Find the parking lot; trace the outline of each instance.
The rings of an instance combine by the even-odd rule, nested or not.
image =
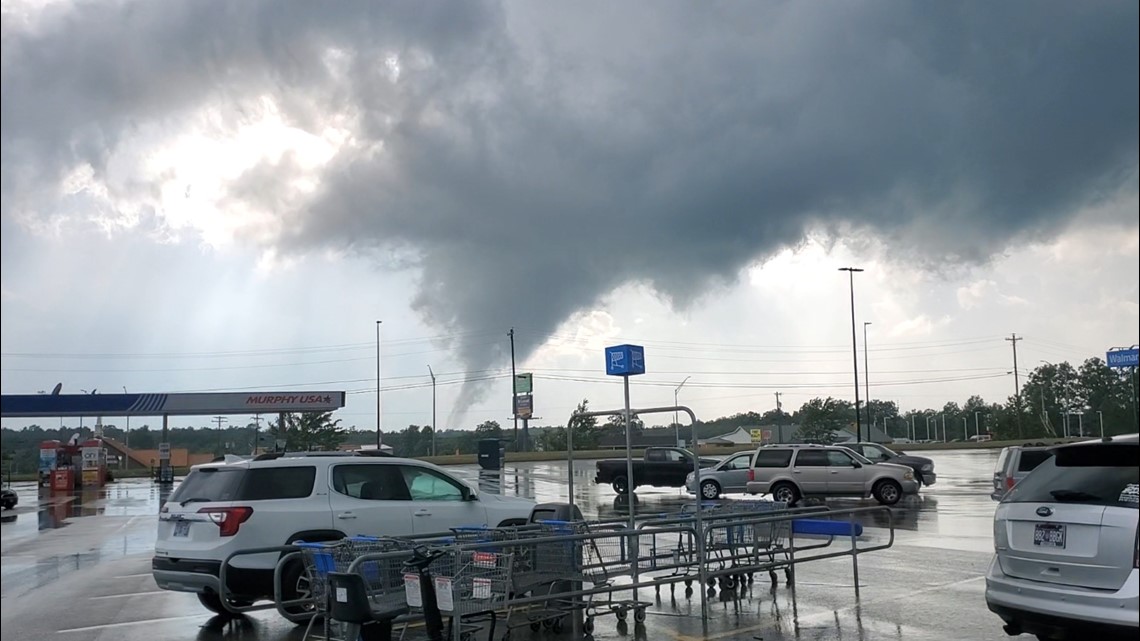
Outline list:
[[[855,598],[850,560],[834,559],[801,565],[795,588],[758,581],[734,598],[719,592],[710,600],[710,619],[703,625],[697,597],[685,598],[683,591],[642,594],[654,603],[644,627],[616,623],[612,617],[599,619],[593,638],[708,639],[911,639],[1004,639],[999,619],[985,609],[983,576],[992,551],[992,504],[988,490],[996,451],[930,452],[938,473],[938,483],[892,509],[897,541],[893,548],[859,557],[860,599]],[[228,623],[205,612],[193,595],[158,591],[149,573],[156,518],[164,494],[148,480],[114,482],[103,491],[56,498],[40,494],[34,484],[14,484],[20,495],[20,506],[2,517],[2,626],[5,639],[79,641],[102,639],[247,639],[270,640],[300,639],[303,632],[271,613],[259,613]],[[500,479],[468,467],[453,468],[487,492],[501,491],[548,501],[566,501],[566,463],[528,463],[508,466]],[[583,460],[575,465],[575,498],[589,518],[622,515],[629,507],[608,488],[593,485],[593,462]],[[675,511],[689,499],[677,490],[638,489],[637,510],[658,513]],[[871,540],[884,538],[883,522],[864,522]],[[874,504],[851,500],[830,502],[834,508]]]

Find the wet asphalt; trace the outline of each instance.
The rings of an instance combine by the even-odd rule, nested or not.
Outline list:
[[[905,499],[890,511],[896,534],[893,547],[859,556],[859,595],[856,599],[850,558],[829,559],[798,565],[794,589],[782,580],[773,588],[766,577],[732,591],[717,590],[709,599],[709,618],[702,622],[698,595],[686,597],[684,588],[639,591],[639,598],[652,603],[644,626],[600,616],[594,639],[651,639],[661,641],[700,639],[820,640],[893,639],[913,641],[967,639],[981,641],[1006,639],[998,618],[985,609],[983,576],[992,554],[992,519],[994,504],[989,497],[990,479],[997,451],[932,451],[939,483]],[[225,621],[204,611],[193,595],[159,591],[149,574],[158,510],[166,494],[149,480],[125,480],[96,491],[56,497],[30,483],[12,485],[20,496],[20,506],[0,517],[0,632],[4,641],[178,640],[301,640],[303,632],[271,612],[255,613],[236,621]],[[541,501],[567,500],[566,462],[510,464],[500,478],[467,466],[450,468],[477,483],[482,491],[524,496]],[[575,500],[589,518],[625,515],[629,506],[608,487],[593,485],[593,461],[577,461],[575,467]],[[639,488],[635,508],[644,514],[678,511],[691,498],[674,489]],[[877,515],[864,517],[865,545],[887,541],[886,517]],[[525,628],[514,632],[512,639],[575,638],[571,633],[532,632]],[[873,506],[873,501],[830,500],[833,509]]]

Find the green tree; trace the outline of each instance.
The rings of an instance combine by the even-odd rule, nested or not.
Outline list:
[[[475,434],[479,439],[502,438],[503,436],[503,431],[499,423],[493,420],[488,420],[478,425],[475,429]]]
[[[796,413],[799,424],[797,435],[806,442],[832,443],[835,438],[834,432],[848,427],[852,421],[854,416],[852,403],[842,400],[829,397],[825,399],[815,398],[805,403]]]
[[[304,412],[302,413],[286,413],[282,415],[285,424],[279,419],[271,424],[271,432],[276,439],[285,439],[287,451],[309,451],[314,450],[335,451],[347,436],[347,429],[340,427],[340,419],[332,419],[332,412]]]

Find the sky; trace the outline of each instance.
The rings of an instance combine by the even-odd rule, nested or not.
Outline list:
[[[439,427],[469,429],[485,419],[510,424],[510,329],[514,328],[516,371],[535,373],[535,424],[562,424],[581,398],[604,410],[622,406],[621,380],[604,376],[603,348],[625,342],[645,345],[648,373],[631,381],[633,406],[690,405],[701,419],[775,408],[794,409],[816,395],[853,399],[851,288],[843,266],[853,266],[858,368],[873,397],[923,409],[977,394],[999,403],[1014,391],[1011,334],[1017,333],[1020,374],[1044,362],[1079,361],[1137,341],[1140,316],[1139,6],[1134,2],[882,3],[757,2],[409,3],[268,1],[8,0],[2,3],[0,121],[2,393],[35,393],[63,383],[63,393],[345,389],[342,424],[375,430],[379,364],[383,430],[432,423],[432,368]],[[205,426],[205,417],[172,421]]]

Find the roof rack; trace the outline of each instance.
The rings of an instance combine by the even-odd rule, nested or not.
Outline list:
[[[352,456],[375,457],[394,457],[394,455],[388,452],[376,450],[357,450],[355,451],[297,451],[275,452],[268,452],[260,454],[252,459],[254,461],[265,461],[283,458],[318,457],[348,457]]]

